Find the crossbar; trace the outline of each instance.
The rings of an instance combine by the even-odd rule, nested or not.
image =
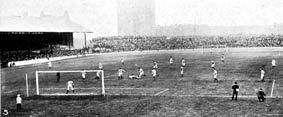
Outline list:
[[[79,73],[84,71],[85,72],[99,72],[97,71],[101,72],[104,70],[73,70],[71,71],[35,71],[38,73],[55,73],[59,72],[64,73],[70,73],[79,72]]]

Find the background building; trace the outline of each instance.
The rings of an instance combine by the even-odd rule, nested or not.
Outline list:
[[[155,1],[153,0],[117,0],[117,15],[118,21],[117,19],[118,27],[118,35],[121,36],[148,36],[155,35]]]

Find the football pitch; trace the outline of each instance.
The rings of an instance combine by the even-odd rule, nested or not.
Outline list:
[[[233,48],[225,49],[214,49],[162,50],[125,52],[103,53],[89,56],[57,61],[52,62],[53,66],[51,70],[47,67],[47,63],[7,68],[2,68],[1,73],[2,81],[1,98],[1,103],[2,109],[8,109],[11,115],[28,116],[26,115],[43,116],[138,116],[225,116],[283,116],[283,48]],[[81,73],[61,73],[60,83],[56,81],[56,73],[42,74],[39,75],[39,88],[40,96],[35,96],[36,92],[36,88],[35,71],[56,71],[79,70],[98,70],[98,63],[102,63],[105,77],[105,88],[106,96],[100,96],[101,92],[101,79],[95,79],[96,73],[87,73],[85,80],[81,80]],[[15,112],[15,100],[17,92],[21,94],[23,98],[23,112]],[[236,80],[240,87],[239,96],[237,101],[231,101],[232,85]],[[66,83],[69,79],[75,82],[75,93],[65,94],[66,90]],[[266,94],[267,98],[265,102],[257,102],[256,92],[261,87]],[[142,67],[145,72],[145,76],[140,79],[128,79],[129,74],[138,74],[139,67]],[[154,60],[158,63],[157,78],[153,80],[151,72]],[[215,67],[218,73],[217,77],[218,81],[213,81],[213,71],[211,67],[211,60],[216,62]],[[186,65],[184,69],[184,77],[180,76],[181,58],[186,59]],[[119,68],[123,68],[126,72],[124,74],[124,79],[119,80],[117,72]],[[265,82],[260,82],[260,70],[262,67],[265,71]],[[26,97],[26,82],[25,77],[26,73],[28,77],[29,91],[29,97]],[[271,69],[271,60],[276,59],[276,67]],[[175,62],[170,66],[169,61],[171,55]],[[225,59],[223,64],[220,58],[224,55]],[[120,62],[124,58],[124,65]]]

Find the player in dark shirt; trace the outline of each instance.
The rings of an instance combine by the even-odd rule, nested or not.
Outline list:
[[[57,82],[61,81],[60,80],[60,72],[57,72],[56,77],[57,75]]]
[[[265,94],[262,89],[261,87],[260,89],[257,93],[257,95],[259,102],[264,102],[265,100]]]
[[[233,92],[232,96],[232,100],[234,100],[234,96],[235,96],[235,100],[237,100],[238,93],[239,89],[239,85],[238,87],[237,82],[233,82],[235,83],[232,85]]]

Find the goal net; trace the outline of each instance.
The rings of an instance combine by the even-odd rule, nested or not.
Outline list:
[[[229,52],[229,47],[228,49],[227,45],[208,45],[200,47],[202,48],[202,53],[211,52],[209,53],[214,52],[222,52],[226,53]]]
[[[68,95],[105,95],[104,78],[104,71],[102,70],[72,70],[70,71],[37,71],[35,72],[36,82],[36,95],[66,95],[67,91],[68,84],[67,82],[71,81],[75,84],[73,86],[74,92],[70,89],[69,88]]]

